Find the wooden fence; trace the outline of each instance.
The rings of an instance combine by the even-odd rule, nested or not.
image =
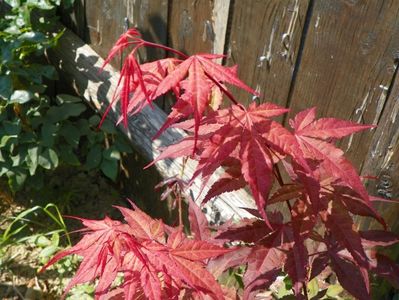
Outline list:
[[[389,0],[190,0],[76,0],[74,10],[62,11],[62,21],[104,58],[119,35],[123,32],[127,18],[130,27],[138,27],[146,39],[171,46],[190,54],[201,52],[222,53],[229,55],[223,63],[227,65],[239,64],[239,77],[263,95],[255,101],[271,101],[291,108],[291,115],[307,107],[317,106],[319,115],[342,118],[362,123],[379,125],[376,129],[356,135],[343,141],[341,145],[362,175],[379,175],[379,180],[367,182],[370,193],[389,198],[399,198],[399,76],[397,70],[399,55],[399,1]],[[380,208],[390,224],[399,225],[396,217],[399,212],[399,205]],[[162,51],[141,52],[142,60],[159,58],[165,55]],[[237,92],[237,98],[243,103],[254,101],[249,94]]]

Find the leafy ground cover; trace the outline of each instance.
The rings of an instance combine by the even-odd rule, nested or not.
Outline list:
[[[59,299],[65,287],[78,267],[79,258],[75,256],[64,260],[58,264],[47,274],[39,274],[38,271],[50,258],[55,252],[69,245],[65,231],[58,231],[61,227],[41,209],[31,210],[32,206],[48,205],[48,203],[53,203],[65,214],[79,215],[85,217],[103,218],[107,213],[116,218],[120,217],[112,211],[112,205],[116,204],[114,199],[123,199],[116,186],[102,175],[100,171],[89,173],[70,168],[59,169],[46,178],[49,183],[46,188],[39,190],[25,189],[14,196],[10,193],[3,193],[2,197],[0,231],[3,239],[6,230],[20,213],[32,211],[11,227],[9,240],[0,246],[0,299]],[[93,299],[94,285],[85,285],[72,290],[68,299]],[[67,233],[77,230],[80,224],[70,219],[64,218]],[[75,243],[78,236],[70,233],[71,242]],[[49,211],[56,213],[54,207],[50,207]],[[6,190],[7,184],[3,182],[3,191]],[[126,205],[125,201],[121,201],[118,205]],[[11,235],[23,226],[23,230]],[[68,180],[68,187],[63,183]]]

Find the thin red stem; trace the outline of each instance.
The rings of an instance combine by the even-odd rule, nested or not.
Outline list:
[[[225,95],[236,105],[239,105],[238,101],[237,101],[231,93],[227,90],[218,82],[213,78],[205,72],[205,75],[220,88]]]
[[[186,58],[190,57],[189,56],[179,51],[169,47],[162,45],[146,41],[143,40],[142,43],[143,46],[149,46],[151,47],[163,49],[163,50],[171,52],[176,54],[186,59]]]

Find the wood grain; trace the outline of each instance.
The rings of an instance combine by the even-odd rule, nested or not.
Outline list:
[[[395,54],[399,51],[399,1],[316,0],[314,4],[311,18],[293,91],[288,103],[292,110],[292,115],[303,109],[314,106],[318,108],[319,116],[328,116],[351,120],[362,123],[373,124],[378,124],[384,107],[387,100],[386,96],[396,67],[394,63]],[[346,150],[351,161],[360,169],[368,150],[373,132],[368,131],[347,139],[341,145]]]
[[[399,199],[399,129],[399,77],[397,73],[385,107],[382,113],[381,119],[370,144],[370,148],[366,157],[362,173],[378,176],[378,180],[369,180],[367,185],[370,193],[388,199]],[[378,205],[378,210],[384,217],[393,230],[399,232],[399,204],[382,203]],[[364,226],[368,227],[367,222]]]
[[[77,93],[98,110],[102,112],[109,103],[117,84],[119,73],[112,66],[107,66],[102,73],[98,72],[104,60],[91,48],[70,31],[67,30],[59,42],[58,47],[50,52],[51,61],[56,61],[65,84],[74,86]],[[175,142],[185,136],[184,132],[174,129],[168,130],[160,138],[153,141],[152,138],[164,122],[167,115],[155,105],[153,110],[147,107],[139,114],[130,119],[128,131],[121,127],[119,128],[124,131],[134,147],[149,162],[160,154],[160,146],[165,146]],[[254,207],[254,203],[251,197],[245,190],[240,190],[233,193],[225,193],[209,204],[209,208],[213,207],[220,213],[221,217],[225,220],[231,217],[247,217],[251,215],[241,207]],[[183,166],[182,159],[162,160],[156,164],[156,168],[162,177],[166,178],[180,174]],[[190,160],[184,165],[184,174],[183,179],[189,179],[194,172],[196,163]],[[200,189],[200,180],[196,180],[189,190],[197,199]],[[120,116],[117,106],[109,115],[110,119],[114,121]],[[216,180],[222,171],[221,170],[214,175],[212,180]]]
[[[267,1],[235,1],[234,6],[230,38],[227,45],[229,58],[226,64],[231,65],[238,64],[238,73],[240,78],[249,85],[261,93],[260,102],[272,102],[282,105],[286,104],[293,72],[298,53],[305,18],[309,4],[309,0],[271,0]],[[244,91],[236,91],[238,101],[245,104],[252,101],[252,96]]]
[[[184,0],[170,0],[170,7],[168,28],[169,40],[169,46],[184,52],[190,55],[197,53],[219,53],[223,50],[228,11],[230,0],[223,1],[219,0],[204,0],[200,1]]]

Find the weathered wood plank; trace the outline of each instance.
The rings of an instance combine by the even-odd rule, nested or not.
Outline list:
[[[399,199],[399,108],[399,77],[396,73],[396,77],[388,98],[387,103],[382,113],[381,119],[373,137],[363,168],[362,173],[378,176],[378,181],[370,180],[368,183],[368,189],[372,194],[389,199]],[[399,204],[381,203],[377,208],[387,221],[394,231],[399,232]]]
[[[84,40],[87,43],[103,58],[107,56],[110,50],[117,39],[124,31],[125,27],[125,19],[127,16],[127,8],[124,1],[102,0],[90,0],[85,2],[86,27],[87,33]],[[111,62],[113,66],[118,68],[121,64],[117,59]]]
[[[125,0],[121,1],[105,0],[91,0],[85,2],[86,31],[87,32],[85,41],[103,58],[107,56],[110,50],[117,39],[127,28],[135,27],[139,29],[145,39],[149,41],[158,43],[165,44],[167,40],[167,24],[168,4],[168,0],[139,0],[135,1]],[[157,49],[152,49],[144,50],[140,51],[140,60],[145,61],[164,57],[164,51]],[[111,63],[117,68],[120,66],[120,62],[116,60]]]
[[[167,44],[167,29],[168,7],[168,0],[138,0],[134,1],[128,0],[124,0],[127,11],[127,17],[129,21],[130,27],[137,27],[145,40],[152,42],[163,44]],[[145,51],[140,51],[140,58],[145,61],[163,58],[165,54],[163,50],[150,48]]]
[[[292,115],[303,109],[316,105],[320,116],[329,116],[352,120],[361,123],[378,124],[383,109],[386,103],[386,97],[395,69],[394,58],[399,48],[399,1],[315,0],[298,72],[290,101]],[[368,150],[373,131],[368,131],[347,139],[340,145],[347,151],[349,159],[359,168],[362,164]]]
[[[230,0],[205,0],[201,1],[183,0],[170,0],[170,8],[168,24],[169,42],[169,46],[173,47],[190,55],[203,52],[208,53],[223,53],[224,43]]]
[[[76,92],[98,110],[102,111],[109,103],[117,84],[119,73],[112,66],[107,66],[102,73],[98,73],[104,60],[92,49],[70,31],[66,30],[64,36],[60,39],[58,47],[50,52],[50,58],[59,67],[64,83],[75,87]],[[159,154],[159,147],[171,144],[185,135],[181,130],[169,130],[158,139],[153,141],[151,139],[166,119],[165,113],[155,106],[154,109],[146,108],[139,114],[130,119],[128,130],[121,128],[126,134],[134,147],[149,161]],[[240,190],[233,193],[224,194],[210,204],[217,209],[223,218],[250,216],[247,212],[239,207],[255,207],[252,199],[245,190]],[[156,164],[156,168],[162,176],[166,178],[179,174],[183,166],[183,161],[179,159],[161,161]],[[184,166],[184,179],[190,178],[195,168],[195,162],[189,160]],[[200,181],[196,181],[190,189],[195,198],[199,195]],[[118,108],[108,115],[114,122],[119,115]],[[214,179],[221,173],[216,172]]]
[[[238,72],[241,79],[262,94],[260,101],[270,101],[285,106],[288,96],[292,75],[297,57],[306,14],[309,4],[309,0],[271,0],[267,1],[235,1],[234,6],[230,38],[228,42],[228,56],[227,65],[238,64]],[[247,103],[252,100],[252,96],[242,90],[235,93],[240,103]]]

